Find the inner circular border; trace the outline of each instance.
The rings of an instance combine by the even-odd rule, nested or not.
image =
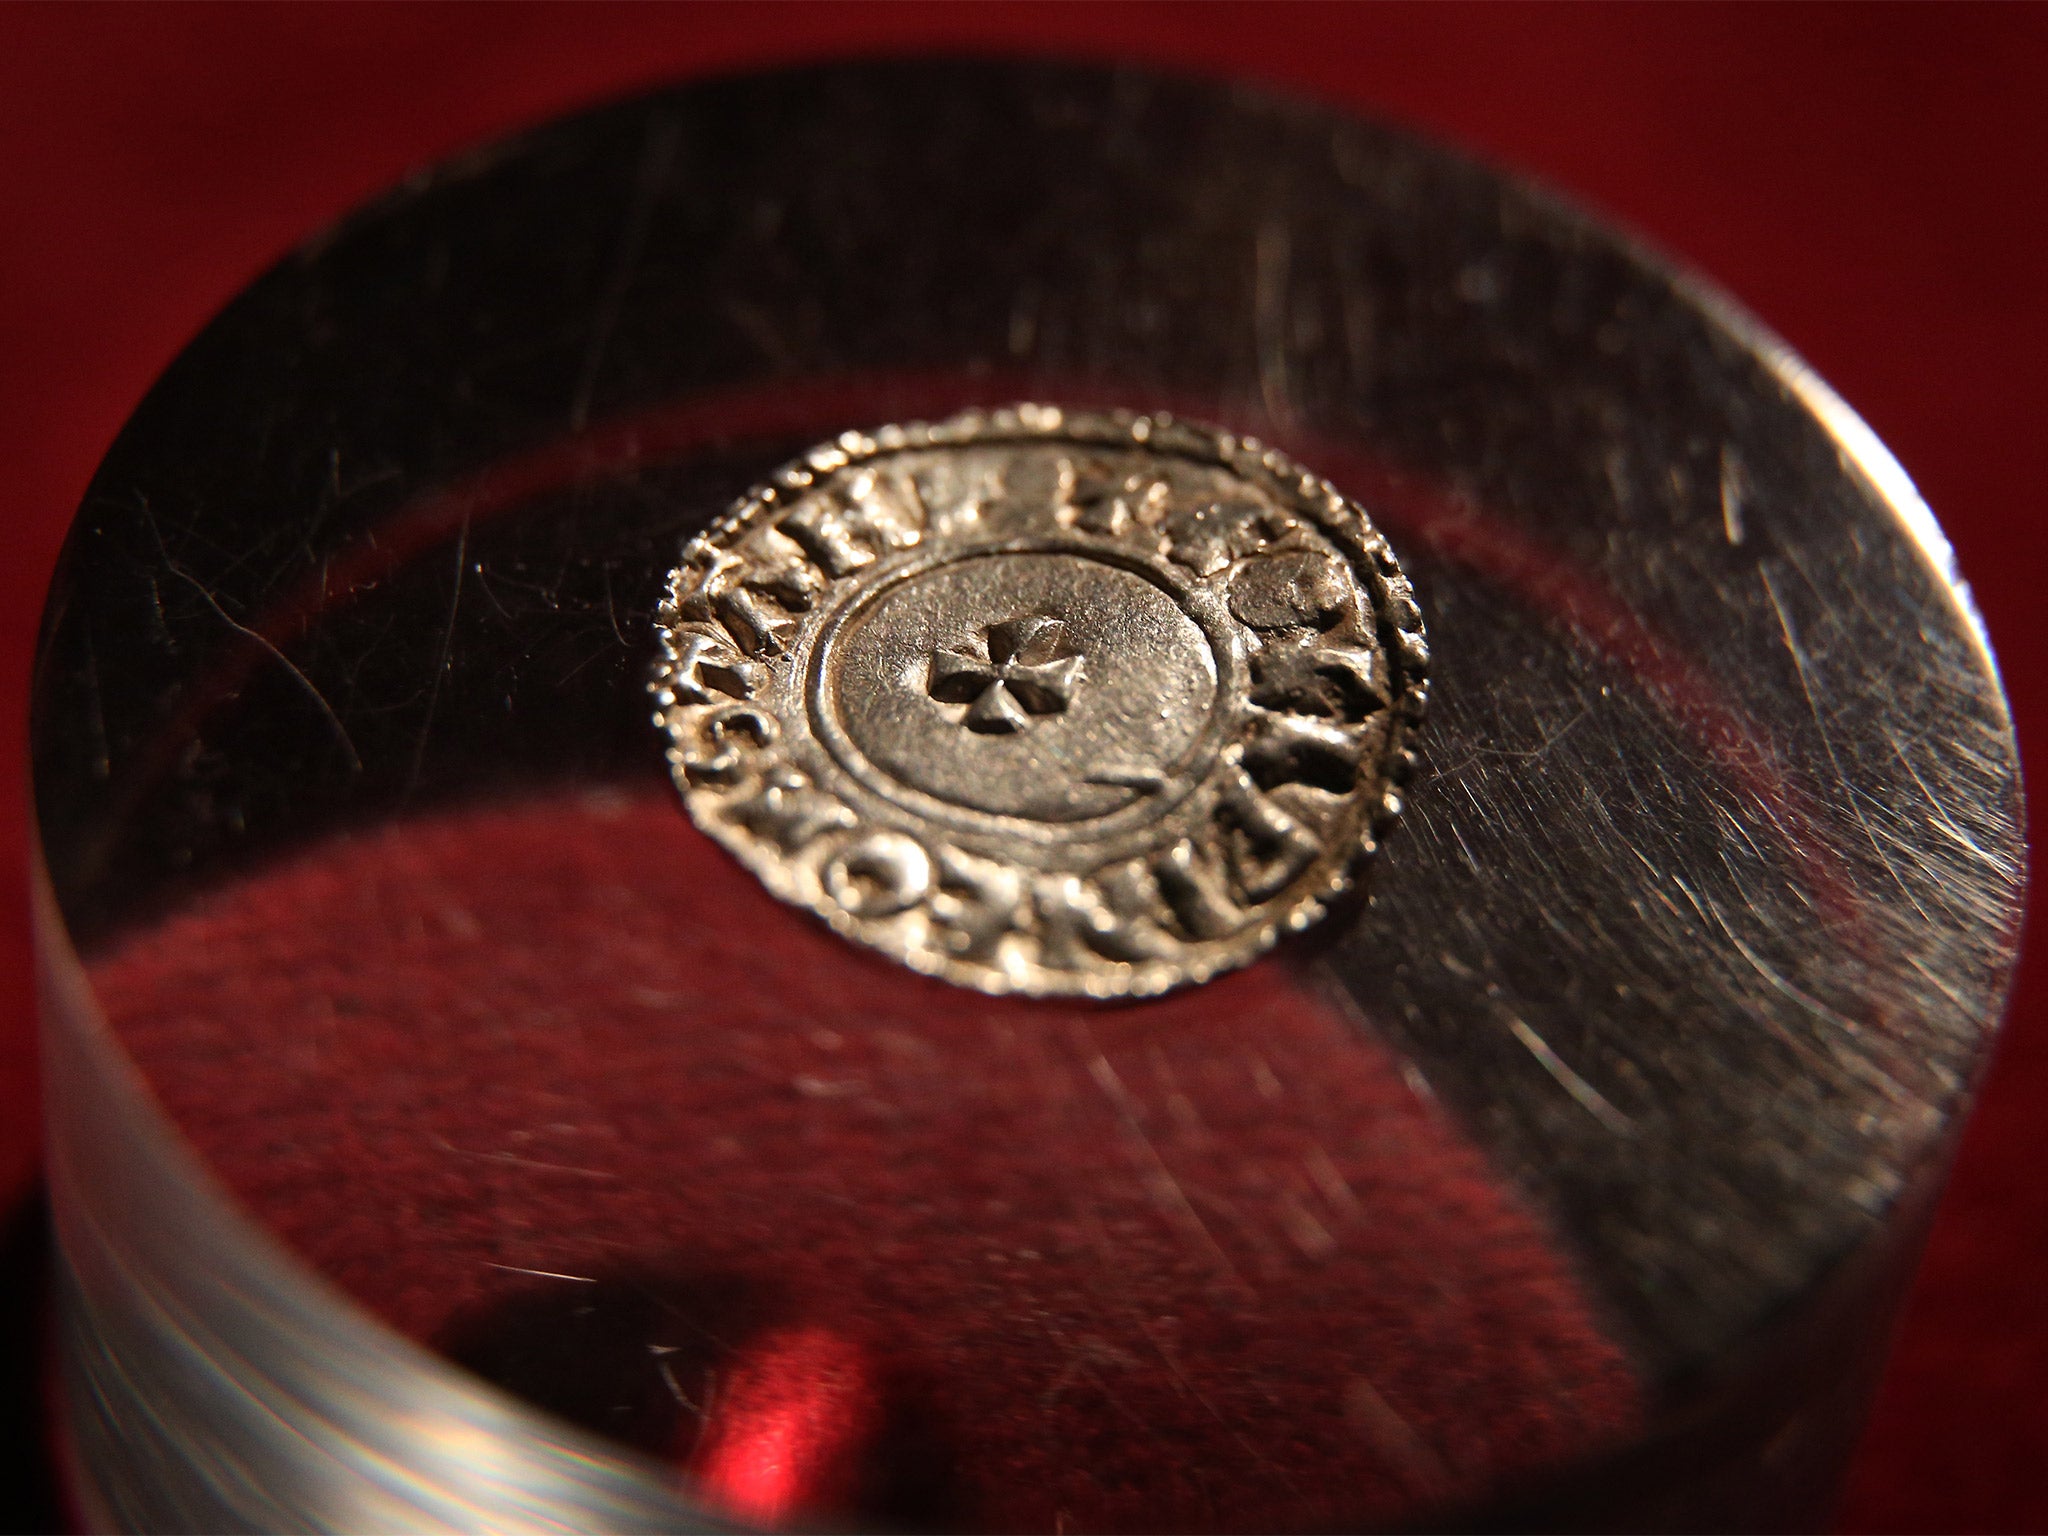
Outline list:
[[[1243,642],[1224,600],[1203,582],[1183,580],[1169,562],[1067,534],[1049,538],[1024,538],[924,552],[862,585],[820,623],[803,663],[805,716],[809,731],[847,776],[894,807],[955,833],[1053,848],[1087,848],[1091,855],[1169,816],[1205,785],[1231,734],[1232,701],[1249,685]],[[1066,555],[1129,571],[1162,592],[1203,631],[1216,664],[1215,698],[1196,744],[1160,770],[1167,790],[1097,817],[1057,823],[960,806],[894,778],[862,752],[839,719],[837,678],[828,677],[828,663],[836,640],[849,624],[903,584],[957,564],[1016,555]]]

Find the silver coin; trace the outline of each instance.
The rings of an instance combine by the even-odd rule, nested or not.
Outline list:
[[[1425,707],[1426,642],[1411,588],[1364,510],[1328,483],[1254,440],[1160,416],[1080,414],[1039,404],[842,436],[784,468],[685,549],[661,609],[656,719],[690,815],[780,896],[918,970],[988,992],[1105,997],[1153,994],[1242,964],[1317,919],[1399,812],[1411,733]]]

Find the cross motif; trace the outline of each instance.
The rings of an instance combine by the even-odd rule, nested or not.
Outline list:
[[[1065,628],[1060,620],[1042,616],[1023,616],[985,628],[981,650],[942,646],[931,657],[928,693],[941,702],[970,704],[964,722],[969,729],[986,734],[1011,734],[1027,728],[1033,717],[1064,712],[1083,676],[1083,657],[1065,649]]]

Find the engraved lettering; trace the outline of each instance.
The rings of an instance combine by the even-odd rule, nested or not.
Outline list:
[[[872,563],[880,554],[916,543],[920,532],[914,519],[889,498],[872,470],[853,475],[837,498],[811,500],[783,518],[777,527],[800,546],[833,579],[842,578]]]
[[[1077,875],[1041,879],[1035,892],[1045,963],[1069,971],[1084,965],[1088,950],[1115,961],[1139,961],[1158,953],[1161,946],[1131,917],[1116,911],[1097,889]]]
[[[772,657],[784,652],[797,626],[794,620],[753,589],[741,586],[718,593],[712,600],[716,615],[754,655]]]
[[[1156,522],[1170,490],[1165,481],[1145,471],[1118,473],[1098,464],[1068,471],[1071,485],[1067,505],[1060,510],[1059,519],[1063,524],[1116,538]]]
[[[1226,840],[1231,870],[1238,886],[1252,903],[1263,902],[1289,884],[1322,851],[1319,841],[1295,819],[1267,798],[1241,767],[1225,768],[1218,813],[1239,834]]]
[[[702,560],[702,572],[680,604],[683,618],[719,622],[749,655],[770,657],[781,654],[797,626],[794,618],[763,594],[762,585],[782,585],[779,565],[763,575],[759,569],[732,551],[716,551]]]
[[[1246,560],[1230,577],[1229,602],[1233,614],[1255,630],[1268,631],[1305,627],[1321,632],[1328,629],[1351,609],[1356,597],[1342,564],[1333,557],[1315,550],[1291,550]]]
[[[1357,782],[1360,761],[1368,743],[1365,730],[1355,726],[1341,727],[1322,720],[1282,714],[1268,714],[1256,720],[1244,745],[1243,764],[1259,786],[1269,790],[1284,782],[1298,782],[1335,794],[1347,794]]]
[[[1169,515],[1164,525],[1163,554],[1204,578],[1224,570],[1235,559],[1259,550],[1266,537],[1270,514],[1256,502],[1233,498],[1204,502],[1178,509]]]
[[[1295,643],[1279,642],[1262,649],[1252,660],[1252,702],[1268,709],[1355,720],[1386,706],[1384,668],[1376,653],[1361,646],[1312,640]]]
[[[668,668],[668,686],[679,702],[698,705],[716,704],[722,696],[745,699],[766,681],[766,673],[760,666],[744,658],[720,633],[689,629],[676,636],[675,655]]]
[[[947,844],[938,849],[939,884],[929,903],[934,919],[942,926],[947,952],[964,959],[985,960],[994,954],[1003,938],[1018,928],[1025,908],[1026,882],[1017,870],[992,860],[970,856]]]
[[[875,832],[856,839],[829,857],[822,876],[826,891],[844,908],[858,917],[880,917],[900,913],[924,900],[933,887],[933,872],[930,858],[915,840],[894,832]]]
[[[824,832],[855,827],[858,822],[852,811],[830,796],[817,792],[802,771],[780,764],[764,773],[753,794],[731,808],[731,819],[787,853],[797,850]]]
[[[773,716],[751,705],[734,704],[717,709],[700,722],[698,730],[705,749],[685,756],[682,767],[691,783],[734,783],[745,773],[749,757],[774,744],[780,730]]]
[[[1212,939],[1226,935],[1244,924],[1245,914],[1227,895],[1217,874],[1198,859],[1194,843],[1185,837],[1155,859],[1153,873],[1163,897],[1185,930],[1196,939]]]

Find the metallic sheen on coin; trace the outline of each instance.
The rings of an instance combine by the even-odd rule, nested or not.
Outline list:
[[[1085,414],[1032,405],[841,436],[785,467],[686,547],[659,614],[661,657],[652,685],[673,772],[692,817],[780,896],[918,970],[988,992],[1109,997],[1153,994],[1242,964],[1316,920],[1400,811],[1409,735],[1423,716],[1427,655],[1420,614],[1392,552],[1363,509],[1324,480],[1254,440],[1156,415]]]

